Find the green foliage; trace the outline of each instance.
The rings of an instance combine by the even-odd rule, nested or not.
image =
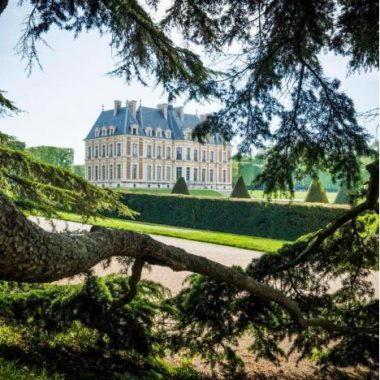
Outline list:
[[[63,148],[51,146],[38,146],[34,147],[29,147],[25,150],[35,158],[47,164],[48,164],[64,168],[69,170],[73,166],[74,158],[74,150],[71,148]]]
[[[137,296],[129,304],[110,310],[110,305],[128,291],[128,277],[110,276],[100,279],[89,275],[82,285],[34,285],[6,282],[0,282],[0,356],[10,360],[16,357],[24,367],[22,372],[10,362],[0,362],[0,373],[9,373],[10,379],[24,379],[57,380],[61,378],[49,373],[57,372],[64,374],[64,378],[87,378],[92,379],[103,378],[119,380],[133,379],[160,380],[196,380],[200,378],[196,371],[189,365],[184,364],[176,368],[172,368],[162,360],[167,343],[167,336],[164,329],[166,317],[174,315],[172,307],[162,302],[170,293],[160,285],[149,281],[139,282]],[[25,365],[36,368],[35,372],[26,370]],[[49,377],[44,369],[40,376],[41,368],[48,368]],[[157,325],[159,319],[163,324]]]
[[[15,362],[6,361],[0,358],[0,379],[15,380],[64,380],[64,377],[61,375],[49,375],[45,369],[40,372],[35,371],[24,366],[19,365]]]
[[[315,203],[329,203],[327,196],[325,192],[322,184],[319,178],[315,177],[310,185],[306,194],[304,202]]]
[[[75,211],[85,216],[98,216],[101,210],[112,208],[125,215],[133,215],[132,211],[119,202],[119,196],[114,192],[100,188],[75,175],[71,171],[55,166],[47,164],[35,159],[22,151],[12,149],[7,146],[8,136],[2,134],[0,141],[0,190],[13,199],[18,205],[27,210],[34,211],[41,211],[47,215],[55,215],[57,210]]]
[[[234,187],[230,196],[232,198],[250,198],[250,196],[245,184],[244,180],[242,176],[240,176],[237,181]]]
[[[335,204],[349,204],[350,202],[350,200],[348,196],[348,192],[347,185],[344,183],[342,183],[341,187],[340,187],[338,192],[334,201]]]
[[[318,363],[323,367],[335,365],[344,367],[362,365],[376,370],[378,365],[378,300],[374,299],[373,288],[367,278],[369,271],[378,267],[378,216],[374,213],[368,213],[353,222],[348,222],[297,266],[285,271],[268,274],[273,269],[292,261],[314,241],[315,233],[302,237],[296,244],[284,246],[278,254],[261,256],[248,266],[246,273],[254,278],[284,291],[298,303],[309,317],[318,318],[328,318],[330,323],[344,324],[350,328],[356,326],[358,331],[353,330],[346,334],[336,331],[329,331],[316,327],[301,330],[291,322],[289,315],[276,304],[263,302],[258,298],[234,288],[227,282],[217,282],[199,275],[194,275],[189,278],[189,286],[168,302],[177,309],[176,319],[177,323],[171,343],[176,350],[184,350],[191,355],[199,355],[212,365],[221,365],[224,370],[228,371],[227,378],[237,378],[236,372],[238,368],[236,364],[239,358],[226,356],[225,351],[233,347],[242,335],[248,336],[252,343],[249,348],[258,358],[262,357],[274,362],[288,353],[281,350],[280,342],[289,337],[293,343],[289,351],[299,351],[301,358],[316,358],[314,353],[319,352]],[[338,291],[333,283],[343,278],[341,287]],[[360,329],[373,328],[373,332],[360,331]]]
[[[318,229],[346,211],[344,207],[332,206],[280,203],[271,203],[255,200],[236,200],[221,198],[200,198],[183,196],[123,193],[120,200],[130,208],[138,212],[137,221],[214,231],[226,232],[253,236],[287,240],[294,240],[300,236]],[[115,213],[108,211],[104,215],[116,217]]]
[[[190,195],[185,179],[182,177],[180,177],[175,184],[171,192],[171,194],[175,194]]]

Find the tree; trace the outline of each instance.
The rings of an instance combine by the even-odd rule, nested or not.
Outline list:
[[[26,149],[27,152],[36,158],[46,163],[68,169],[71,169],[74,161],[74,150],[71,148],[63,148],[51,146],[37,146],[35,147],[30,147]]]
[[[370,270],[377,267],[377,228],[369,228],[377,223],[378,199],[378,161],[368,145],[368,136],[358,121],[353,102],[341,91],[337,80],[327,78],[320,63],[320,55],[327,50],[349,57],[349,71],[377,69],[378,63],[378,2],[371,0],[323,0],[203,1],[173,0],[163,20],[157,24],[149,14],[159,4],[155,1],[147,1],[148,11],[135,0],[76,1],[42,2],[31,0],[32,9],[18,47],[29,68],[38,63],[37,44],[52,26],[79,33],[83,30],[96,29],[113,35],[111,44],[119,59],[113,74],[130,81],[134,76],[145,83],[149,74],[168,92],[169,101],[181,93],[198,100],[217,97],[224,106],[198,126],[195,136],[201,141],[210,133],[218,133],[228,142],[235,135],[242,136],[239,152],[249,152],[252,146],[263,147],[270,141],[266,164],[259,178],[267,193],[294,189],[294,176],[315,175],[322,169],[330,173],[334,180],[346,181],[349,187],[360,182],[359,157],[367,155],[375,158],[367,167],[370,181],[358,192],[363,200],[332,223],[284,248],[275,255],[264,255],[245,270],[227,267],[171,246],[166,246],[146,236],[129,231],[96,229],[83,236],[45,232],[26,218],[15,204],[22,198],[24,205],[52,214],[59,207],[71,208],[86,216],[98,214],[101,209],[112,208],[131,214],[111,191],[99,189],[61,169],[46,165],[3,145],[0,149],[0,278],[4,280],[38,282],[56,280],[85,271],[100,261],[116,256],[134,260],[129,291],[116,302],[119,307],[134,298],[143,264],[165,265],[175,270],[186,270],[203,275],[192,280],[190,288],[171,301],[177,309],[177,327],[182,328],[180,337],[173,335],[173,345],[197,352],[212,362],[221,358],[220,351],[237,367],[239,362],[230,343],[246,331],[254,334],[251,350],[274,361],[283,354],[277,344],[287,336],[293,337],[293,345],[305,358],[323,350],[320,360],[322,364],[354,365],[359,363],[372,368],[377,368],[378,303],[373,297],[373,287],[366,278]],[[230,60],[227,71],[208,69],[192,50],[176,46],[168,35],[175,26],[187,42],[203,46],[207,51]],[[17,112],[16,105],[0,92],[0,114]],[[329,281],[343,279],[341,290],[329,294]],[[230,44],[241,48],[237,54],[226,54]],[[8,0],[1,0],[0,16],[7,6]],[[277,129],[271,130],[271,123],[278,120]]]
[[[246,187],[244,180],[242,176],[239,176],[239,177],[231,193],[230,197],[233,198],[250,198],[250,195]]]
[[[74,173],[75,174],[80,177],[85,178],[85,169],[84,165],[74,165],[73,164],[72,169]]]
[[[171,192],[173,194],[179,194],[186,195],[190,195],[185,179],[182,177],[180,177],[175,184]]]
[[[329,202],[326,193],[320,180],[319,177],[314,177],[309,187],[305,197],[304,202],[330,203]]]
[[[349,204],[350,202],[348,195],[348,191],[347,186],[345,183],[342,183],[341,185],[334,201],[335,204]]]

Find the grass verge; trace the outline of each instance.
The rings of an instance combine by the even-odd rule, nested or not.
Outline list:
[[[89,218],[85,223],[111,228],[132,230],[138,232],[173,237],[210,243],[260,251],[268,253],[275,252],[287,243],[292,243],[289,241],[258,237],[202,230],[196,230],[192,229],[138,222],[113,218]],[[81,216],[77,214],[60,212],[59,214],[62,219],[75,222],[84,222]]]
[[[219,192],[211,189],[189,189],[190,193],[190,195],[198,197],[220,197],[224,196]],[[125,192],[137,193],[150,194],[170,194],[172,190],[171,188],[169,189],[132,189],[124,190],[118,189],[118,191]]]

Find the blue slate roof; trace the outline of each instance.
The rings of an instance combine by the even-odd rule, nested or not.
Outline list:
[[[112,135],[127,135],[131,134],[131,127],[136,124],[142,128],[138,128],[138,135],[142,136],[146,136],[145,128],[151,127],[153,131],[159,128],[164,131],[169,129],[171,132],[171,138],[177,140],[184,140],[184,130],[189,129],[193,129],[200,121],[198,115],[184,114],[182,120],[179,114],[172,105],[168,105],[168,117],[166,121],[162,109],[140,106],[137,110],[135,118],[127,107],[121,107],[115,115],[114,109],[101,112],[85,139],[86,140],[96,138],[95,134],[96,128],[108,127],[115,127],[115,131]],[[218,135],[216,135],[216,143],[221,144],[222,142]]]

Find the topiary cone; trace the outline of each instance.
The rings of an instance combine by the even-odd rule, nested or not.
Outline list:
[[[175,184],[171,192],[171,194],[175,194],[190,195],[187,185],[184,178],[182,177],[180,177]]]
[[[349,204],[350,202],[348,195],[348,189],[346,183],[347,182],[342,182],[341,187],[340,187],[338,192],[334,201],[334,204]]]
[[[307,193],[305,197],[304,202],[319,203],[329,203],[326,193],[320,180],[319,177],[314,177],[308,189]]]
[[[249,193],[246,187],[244,180],[242,176],[240,176],[237,181],[230,196],[232,198],[251,198]]]

